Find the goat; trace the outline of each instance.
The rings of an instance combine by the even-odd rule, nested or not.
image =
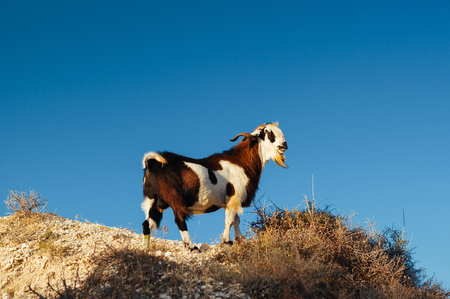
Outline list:
[[[173,210],[175,220],[186,248],[192,251],[199,251],[189,236],[185,220],[193,215],[213,212],[221,208],[225,208],[225,227],[222,237],[224,243],[233,244],[230,240],[230,229],[233,224],[236,240],[242,236],[239,226],[240,221],[239,214],[243,213],[242,207],[248,207],[253,199],[258,188],[261,173],[266,163],[271,159],[280,166],[287,168],[284,154],[288,147],[283,134],[277,123],[268,123],[257,127],[252,133],[240,133],[229,141],[235,142],[239,137],[244,137],[238,144],[227,151],[217,153],[202,159],[194,159],[167,152],[149,152],[145,154],[142,162],[144,170],[143,187],[144,200],[141,206],[147,218],[143,223],[144,247],[149,248],[151,230],[158,228],[161,220],[163,211],[169,207]]]

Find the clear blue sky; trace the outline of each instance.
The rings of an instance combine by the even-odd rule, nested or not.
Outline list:
[[[140,208],[142,197],[142,157],[145,152],[167,150],[197,158],[228,149],[234,144],[228,140],[240,132],[250,132],[264,122],[279,121],[289,145],[286,155],[290,168],[284,169],[270,162],[264,170],[257,195],[282,207],[293,208],[304,202],[303,194],[311,198],[311,179],[315,176],[315,196],[321,207],[331,204],[339,214],[357,213],[355,222],[365,226],[368,219],[377,223],[380,230],[387,226],[402,227],[405,213],[407,238],[411,239],[418,265],[449,287],[450,169],[450,2],[446,1],[267,1],[73,1],[1,1],[0,6],[0,196],[6,201],[9,189],[20,191],[35,190],[49,201],[48,210],[71,219],[78,215],[90,221],[118,227],[128,227],[140,232],[144,215]],[[212,214],[196,216],[188,224],[191,236],[202,242],[218,239],[223,230],[224,214],[222,210]],[[165,238],[181,240],[169,209],[164,215],[163,222],[170,230]],[[244,219],[253,219],[252,209],[248,207]],[[0,215],[7,215],[6,205],[1,204]]]

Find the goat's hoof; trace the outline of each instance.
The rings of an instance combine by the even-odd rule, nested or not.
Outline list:
[[[233,240],[232,242],[231,240],[226,242],[224,240],[223,244],[231,246],[233,245]]]
[[[150,246],[150,235],[144,235],[143,249],[145,250],[149,250]]]
[[[201,252],[198,248],[198,247],[194,245],[194,247],[189,247],[191,246],[187,243],[184,244],[184,245],[186,249],[190,251],[192,254],[192,252],[196,253],[200,253]]]
[[[191,253],[201,253],[201,252],[197,247],[196,245],[194,248],[190,248]]]

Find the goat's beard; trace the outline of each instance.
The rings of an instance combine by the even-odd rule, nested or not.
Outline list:
[[[273,160],[274,160],[275,163],[280,166],[284,168],[287,168],[288,167],[284,162],[286,159],[283,153],[277,152]]]

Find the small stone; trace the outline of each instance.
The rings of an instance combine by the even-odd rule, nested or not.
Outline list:
[[[209,249],[209,245],[206,243],[202,243],[200,246],[199,250],[201,251],[199,252],[204,252],[208,250]]]
[[[4,288],[8,282],[7,280],[3,280],[1,283],[0,288]]]
[[[41,266],[41,269],[44,269],[48,261],[48,260],[46,257]]]
[[[8,270],[12,268],[12,264],[9,263],[7,264],[6,265],[3,269],[3,271],[4,271]]]

